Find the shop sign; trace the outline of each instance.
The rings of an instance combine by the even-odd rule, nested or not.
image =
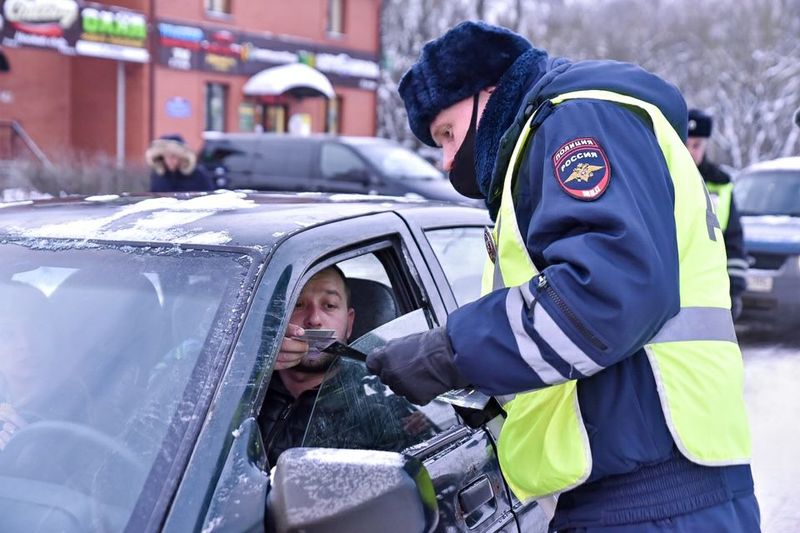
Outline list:
[[[169,98],[166,102],[166,115],[173,118],[189,118],[191,115],[191,104],[189,100],[183,97],[176,96]]]
[[[271,67],[300,62],[318,69],[336,84],[372,90],[376,90],[380,72],[377,55],[358,51],[333,49],[298,41],[224,29],[213,29],[197,26],[189,26],[167,21],[159,21],[156,25],[158,32],[156,61],[173,69],[186,70],[190,69],[241,75],[252,75]]]
[[[86,6],[81,11],[81,34],[76,43],[76,50],[78,54],[126,61],[149,62],[149,53],[147,49],[147,20],[144,14],[123,10],[114,7]]]
[[[70,32],[78,19],[79,7],[75,0],[4,0],[2,8],[2,12],[5,22],[2,32],[2,45],[9,47],[18,47],[22,46],[54,49],[66,54],[74,54],[74,40],[70,38]]]
[[[147,47],[147,20],[144,14],[123,8],[73,0],[0,0],[4,22],[0,31],[2,45],[8,47],[30,47],[51,49],[67,55],[80,55],[106,58],[124,61],[149,62],[149,54]]]
[[[201,28],[179,24],[161,22],[157,24],[158,40],[158,49],[156,53],[159,62],[177,70],[184,70],[199,69],[199,55],[201,44],[205,37]]]

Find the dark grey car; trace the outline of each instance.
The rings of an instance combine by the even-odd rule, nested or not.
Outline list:
[[[1,415],[13,409],[19,425],[0,454],[0,513],[3,531],[88,531],[427,531],[526,532],[546,530],[546,522],[536,502],[521,503],[512,496],[501,475],[495,448],[497,433],[494,423],[468,425],[453,405],[438,399],[424,407],[407,406],[429,431],[410,433],[404,443],[384,442],[349,450],[346,427],[314,425],[313,415],[302,447],[283,452],[276,465],[268,464],[258,421],[279,346],[301,288],[314,273],[336,263],[360,289],[353,289],[358,336],[373,343],[443,324],[449,311],[477,296],[483,259],[483,227],[489,222],[485,211],[431,202],[392,202],[361,197],[338,201],[335,196],[255,195],[229,191],[210,194],[58,200],[3,205],[0,211],[0,302],[5,303],[0,318],[7,350],[0,358]],[[352,422],[381,400],[375,389],[338,380],[325,381],[314,405],[317,410],[344,385],[358,401],[346,417]],[[367,375],[362,362],[346,361],[352,375]],[[361,424],[374,424],[377,420],[364,416]]]
[[[280,191],[375,194],[439,200],[483,207],[483,202],[469,199],[456,192],[442,173],[423,158],[391,140],[371,137],[342,137],[327,135],[296,136],[283,134],[251,133],[225,133],[207,132],[199,160],[214,175],[220,188]]]
[[[737,205],[742,217],[746,249],[751,260],[747,281],[747,289],[743,296],[742,321],[768,326],[793,327],[800,325],[800,157],[790,157],[756,164],[744,170],[737,176],[735,190]]]

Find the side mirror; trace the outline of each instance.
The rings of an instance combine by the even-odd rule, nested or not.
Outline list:
[[[346,531],[350,533],[400,533],[433,531],[438,521],[438,511],[434,487],[428,473],[418,460],[392,452],[314,448],[295,448],[286,451],[280,456],[273,475],[272,486],[267,502],[267,531],[277,533],[329,533]]]

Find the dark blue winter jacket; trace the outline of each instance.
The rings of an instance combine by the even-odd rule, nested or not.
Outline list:
[[[200,191],[210,191],[214,190],[214,184],[212,178],[203,168],[198,166],[189,175],[185,175],[178,170],[174,171],[165,171],[162,175],[153,170],[151,173],[151,192],[177,192]]]
[[[536,48],[521,56],[500,80],[481,117],[476,139],[476,171],[492,217],[496,217],[505,173],[514,144],[528,116],[538,109],[533,125],[536,131],[523,154],[513,189],[518,225],[534,264],[546,281],[534,279],[529,286],[537,305],[542,305],[565,335],[603,369],[588,378],[569,365],[538,333],[532,308],[522,324],[543,358],[565,378],[578,379],[578,399],[592,450],[593,467],[588,483],[674,458],[676,452],[660,404],[653,374],[642,346],[679,310],[679,277],[672,180],[646,114],[623,105],[599,100],[571,100],[554,107],[548,100],[564,93],[586,89],[609,90],[656,104],[682,138],[686,138],[687,108],[677,88],[634,65],[608,61],[573,62],[550,58]],[[506,288],[491,293],[451,314],[447,326],[459,370],[483,392],[500,395],[542,388],[547,384],[522,357],[505,313]],[[600,145],[610,164],[610,180],[604,193],[590,202],[568,195],[554,173],[553,156],[567,141],[591,137]],[[746,477],[750,467],[741,467]]]

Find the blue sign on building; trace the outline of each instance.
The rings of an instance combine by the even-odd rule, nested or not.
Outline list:
[[[166,113],[169,117],[178,118],[187,118],[191,116],[191,104],[188,99],[176,96],[168,99],[166,103]]]

